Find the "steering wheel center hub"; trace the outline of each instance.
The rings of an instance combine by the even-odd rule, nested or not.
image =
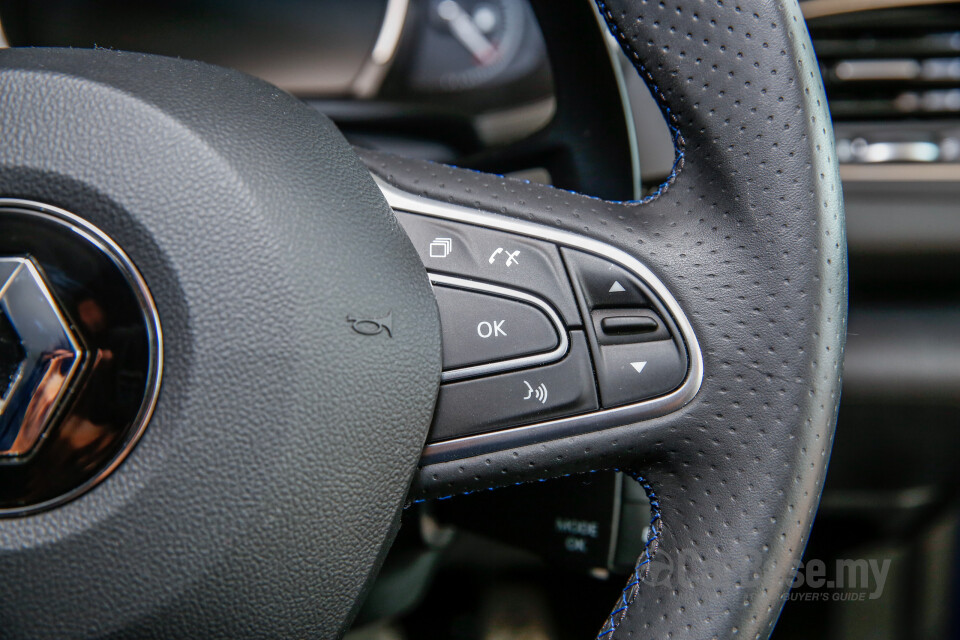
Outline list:
[[[0,126],[6,142],[0,150],[0,195],[58,206],[10,206],[0,212],[0,257],[36,276],[31,286],[49,288],[48,324],[58,337],[65,381],[55,388],[57,415],[42,423],[32,446],[2,447],[0,462],[0,507],[21,509],[1,522],[0,570],[19,579],[0,589],[5,635],[40,637],[50,620],[58,620],[58,636],[162,628],[171,635],[333,637],[341,633],[391,539],[430,424],[441,374],[439,314],[424,268],[369,173],[331,122],[296,99],[254,78],[209,65],[99,50],[7,50],[0,52]],[[12,325],[9,360],[30,359],[19,320]],[[113,470],[107,478],[78,498],[24,518],[22,510],[46,508],[77,495]],[[192,612],[170,628],[166,607]]]

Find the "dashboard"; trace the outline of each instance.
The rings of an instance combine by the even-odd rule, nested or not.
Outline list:
[[[526,0],[326,0],[283,0],[267,3],[250,0],[190,0],[131,2],[120,0],[53,0],[42,4],[25,0],[3,0],[0,4],[4,38],[10,46],[102,47],[194,59],[238,69],[262,78],[302,98],[312,101],[339,122],[348,123],[357,135],[375,135],[386,118],[392,131],[411,132],[411,145],[442,160],[452,152],[439,142],[453,140],[454,152],[472,151],[481,145],[519,139],[544,126],[552,114],[552,85],[545,47],[534,16]],[[422,139],[438,140],[433,150]]]

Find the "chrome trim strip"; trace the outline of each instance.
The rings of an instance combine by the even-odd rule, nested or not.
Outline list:
[[[927,5],[950,4],[957,2],[957,0],[809,0],[800,3],[801,12],[807,20],[840,14],[883,9],[902,8]]]
[[[376,64],[384,65],[391,61],[396,52],[409,8],[409,0],[388,0],[379,34],[371,53],[371,58]]]
[[[636,122],[632,105],[630,90],[626,83],[622,60],[625,56],[621,49],[619,41],[606,23],[597,2],[590,2],[597,24],[604,41],[620,98],[626,126],[633,184],[633,198],[638,200],[643,198],[643,187],[641,177],[641,167]],[[636,73],[631,63],[630,70]]]
[[[371,98],[377,94],[394,60],[401,38],[409,9],[410,0],[387,0],[387,4],[379,33],[369,57],[352,83],[352,92],[356,98]]]
[[[615,477],[613,503],[613,515],[611,525],[610,544],[607,556],[606,569],[611,570],[615,569],[615,564],[616,554],[619,538],[619,532],[623,508],[623,485],[625,477],[622,471],[617,471]]]
[[[522,301],[539,308],[551,321],[559,337],[559,343],[556,348],[548,352],[444,371],[441,376],[442,381],[451,381],[550,363],[559,360],[566,355],[569,345],[567,330],[557,313],[544,300],[524,292],[487,283],[427,272],[431,282],[455,288],[480,291]]]
[[[63,209],[34,201],[12,198],[0,198],[0,208],[15,207],[30,215],[47,218],[65,227],[97,247],[114,262],[127,279],[140,303],[148,333],[150,347],[149,358],[149,368],[150,376],[142,403],[127,441],[109,464],[84,483],[68,492],[48,501],[16,509],[0,509],[0,515],[17,515],[45,510],[72,500],[96,486],[114,471],[130,453],[143,434],[154,412],[158,400],[163,371],[163,339],[158,311],[147,284],[127,254],[101,230],[84,219]]]
[[[838,167],[842,181],[877,182],[960,182],[960,163],[881,163],[877,164],[842,164]]]
[[[637,403],[590,413],[429,444],[424,449],[420,463],[427,464],[451,460],[634,423],[674,412],[687,404],[698,394],[703,378],[703,356],[692,327],[679,304],[659,278],[637,259],[623,251],[591,238],[582,237],[573,233],[472,208],[437,201],[405,192],[391,185],[377,175],[372,175],[390,206],[399,210],[525,235],[595,254],[617,263],[640,278],[660,299],[673,318],[687,347],[689,367],[686,377],[680,387],[667,395]]]

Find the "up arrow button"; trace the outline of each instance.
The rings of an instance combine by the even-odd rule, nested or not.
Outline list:
[[[588,312],[598,309],[611,308],[628,308],[649,306],[643,286],[636,277],[622,267],[603,258],[568,248],[561,248],[562,254],[568,266],[574,284],[581,292]]]

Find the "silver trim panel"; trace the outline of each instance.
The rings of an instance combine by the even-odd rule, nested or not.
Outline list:
[[[390,206],[399,210],[495,229],[540,239],[594,254],[616,263],[641,279],[660,299],[673,318],[686,346],[689,358],[687,375],[680,387],[665,396],[605,410],[429,444],[424,449],[420,463],[425,464],[452,460],[625,425],[671,413],[688,404],[698,394],[703,378],[703,356],[691,324],[675,299],[663,283],[643,264],[625,252],[596,240],[558,229],[502,216],[478,209],[436,201],[402,191],[377,176],[373,176]]]
[[[809,0],[800,3],[801,12],[806,20],[847,13],[885,9],[900,8],[929,5],[950,4],[957,2],[957,0]]]
[[[478,291],[521,301],[536,307],[549,318],[559,337],[559,344],[555,349],[543,353],[454,369],[442,372],[441,379],[445,381],[456,380],[546,364],[559,360],[567,353],[569,342],[566,328],[558,315],[549,304],[539,298],[521,291],[487,283],[428,272],[430,282],[454,288]]]
[[[367,60],[353,81],[352,86],[352,92],[356,98],[367,99],[374,97],[378,92],[394,60],[401,38],[409,9],[410,0],[388,0],[378,36]]]
[[[878,182],[960,182],[960,163],[930,163],[922,164],[900,163],[878,164],[841,164],[839,168],[841,179],[845,181]]]

